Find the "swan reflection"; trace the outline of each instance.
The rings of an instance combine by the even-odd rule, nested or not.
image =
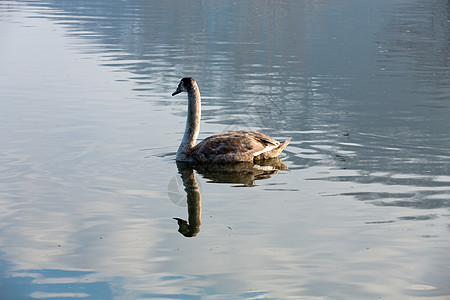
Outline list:
[[[255,186],[255,181],[269,178],[281,170],[289,170],[278,158],[274,158],[256,163],[248,162],[221,164],[195,164],[187,162],[176,161],[177,165],[178,171],[181,176],[182,181],[187,200],[188,212],[188,221],[178,218],[174,218],[177,222],[179,227],[178,231],[186,237],[193,237],[197,235],[200,230],[201,222],[201,195],[199,187],[194,174],[194,170],[212,183],[223,183],[240,184],[237,186],[250,187]]]

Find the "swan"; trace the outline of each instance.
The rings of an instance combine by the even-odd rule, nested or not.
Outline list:
[[[201,99],[199,89],[195,80],[191,77],[182,78],[176,90],[172,95],[172,97],[182,92],[187,92],[188,98],[188,112],[185,130],[183,138],[176,154],[176,161],[180,161],[202,163],[221,163],[244,162],[250,162],[277,157],[288,144],[290,139],[280,142],[256,131],[246,131],[244,130],[219,134],[206,138],[196,145],[195,143],[199,133],[201,113]]]

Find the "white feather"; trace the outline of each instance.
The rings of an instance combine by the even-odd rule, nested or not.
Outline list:
[[[271,145],[273,146],[268,146],[263,149],[260,151],[253,153],[253,156],[257,156],[261,154],[269,151],[277,147],[279,145]]]

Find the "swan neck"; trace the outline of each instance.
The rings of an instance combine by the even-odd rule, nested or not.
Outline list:
[[[198,136],[200,127],[201,111],[201,100],[199,90],[196,84],[192,88],[187,91],[188,97],[188,112],[185,130],[183,138],[177,153],[177,160],[184,161],[189,160],[188,158],[190,151],[194,148],[196,140]]]

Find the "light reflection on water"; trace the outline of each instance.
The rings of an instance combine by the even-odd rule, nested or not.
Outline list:
[[[5,1],[0,4],[1,135],[0,197],[1,293],[3,298],[181,298],[284,298],[291,297],[347,299],[424,297],[444,300],[449,294],[449,193],[450,139],[449,132],[448,3],[423,1],[274,2],[258,1],[209,3],[192,1],[189,6],[170,1],[75,1]],[[198,169],[197,183],[202,188],[192,194],[202,205],[175,205],[169,198],[172,180],[181,174],[173,158],[184,129],[186,99],[169,97],[181,77],[189,74],[198,80],[203,98],[202,138],[217,132],[248,128],[261,131],[281,140],[292,136],[292,142],[280,157],[289,170],[259,177],[238,188],[226,183]],[[173,217],[187,221],[192,238],[185,239]],[[184,187],[177,186],[176,193],[184,193]]]

